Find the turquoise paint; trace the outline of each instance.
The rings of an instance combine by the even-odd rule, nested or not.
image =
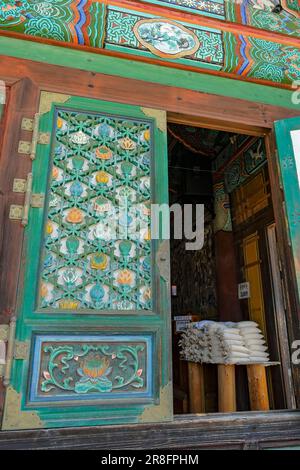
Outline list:
[[[292,95],[293,91],[226,78],[176,69],[170,69],[164,66],[141,63],[128,59],[121,59],[84,51],[58,47],[17,39],[0,36],[0,54],[56,65],[82,70],[140,80],[170,86],[189,89],[196,91],[252,101],[300,110],[300,105],[292,102]]]
[[[298,130],[300,134],[300,117],[275,122],[275,127],[281,177],[284,190],[284,194],[289,235],[293,253],[295,269],[298,287],[299,300],[300,298],[300,195],[299,182],[296,165],[296,158],[300,159],[300,155],[295,155],[291,136],[291,131]]]
[[[169,383],[171,379],[169,356],[170,328],[170,311],[169,290],[167,284],[160,276],[156,266],[154,282],[156,290],[156,298],[152,312],[145,311],[141,312],[115,313],[107,311],[102,313],[43,313],[36,309],[36,293],[39,265],[37,256],[43,235],[43,209],[31,209],[29,215],[29,223],[25,230],[24,251],[24,259],[30,260],[25,267],[25,280],[23,292],[19,292],[18,305],[18,317],[16,338],[21,341],[31,341],[34,335],[68,335],[75,334],[83,341],[91,332],[95,335],[112,334],[128,336],[132,335],[151,336],[151,356],[148,361],[152,376],[151,395],[143,398],[137,396],[115,399],[113,403],[101,402],[101,397],[94,401],[81,399],[77,404],[75,396],[71,406],[66,407],[64,403],[55,404],[45,400],[42,405],[32,402],[27,394],[29,382],[33,379],[37,383],[36,364],[33,368],[34,346],[31,346],[30,360],[13,360],[11,385],[22,396],[21,412],[32,411],[37,412],[45,427],[61,427],[91,425],[132,423],[138,422],[145,407],[153,407],[157,405],[161,387]],[[153,203],[168,203],[167,160],[167,135],[158,128],[156,119],[146,116],[139,107],[74,97],[63,104],[53,104],[50,112],[42,115],[40,122],[40,131],[49,133],[53,128],[53,119],[57,108],[88,111],[141,119],[152,123],[154,135],[154,149],[152,174],[154,183]],[[47,186],[51,143],[47,145],[38,145],[36,158],[33,163],[33,192],[44,193]],[[160,243],[160,240],[153,240],[153,260]],[[172,419],[170,415],[163,418],[167,420]],[[173,401],[171,395],[168,400]]]

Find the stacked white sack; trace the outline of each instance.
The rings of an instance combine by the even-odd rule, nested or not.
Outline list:
[[[269,361],[263,336],[260,331],[257,324],[253,322],[239,322],[241,323],[226,322],[200,321],[202,322],[192,323],[182,335],[179,344],[181,348],[181,355],[183,359],[190,361],[202,363],[228,364],[245,363],[253,362],[257,363]]]
[[[179,343],[181,347],[181,351],[182,357],[186,360],[194,362],[199,362],[201,363],[208,362],[207,359],[208,345],[206,341],[206,337],[202,330],[198,330],[197,328],[193,328],[192,323],[188,328],[187,332],[183,334]]]
[[[249,351],[244,342],[242,337],[241,337],[239,329],[236,324],[231,322],[226,323],[220,323],[221,328],[220,331],[220,339],[226,352],[226,359],[225,363],[233,364],[238,363],[249,363]]]
[[[267,347],[265,342],[264,337],[257,323],[252,321],[244,321],[238,323],[238,326],[242,337],[243,337],[245,345],[249,350],[250,354],[250,362],[256,363],[269,362],[269,355],[267,351]]]
[[[243,339],[240,334],[238,329],[234,323],[225,323],[209,321],[201,321],[203,322],[193,323],[182,336],[180,343],[182,357],[186,360],[198,362],[222,364],[222,363],[229,364],[249,362],[249,352],[243,343]]]

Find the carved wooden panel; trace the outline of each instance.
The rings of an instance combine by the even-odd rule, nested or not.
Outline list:
[[[56,112],[52,153],[51,173],[47,191],[48,198],[39,284],[38,308],[52,310],[99,310],[103,309],[126,310],[151,310],[151,291],[150,188],[151,134],[151,124],[142,120],[61,109]]]
[[[79,335],[57,335],[37,335],[34,339],[33,364],[33,373],[30,388],[30,402],[47,402],[89,399],[96,400],[106,399],[149,398],[152,394],[152,335],[139,336],[129,335]]]

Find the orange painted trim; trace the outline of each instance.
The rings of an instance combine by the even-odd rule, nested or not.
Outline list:
[[[245,51],[244,51],[249,63],[248,62],[248,66],[243,70],[242,75],[247,75],[251,69],[254,63],[254,59],[251,57],[250,52],[251,45],[250,45],[248,40],[244,38],[247,44]]]
[[[174,63],[166,62],[160,59],[155,59],[118,52],[77,44],[71,44],[67,42],[59,41],[51,39],[39,38],[31,36],[26,36],[21,33],[5,31],[0,31],[0,36],[12,37],[12,38],[25,40],[44,44],[51,45],[84,51],[133,61],[144,62],[149,64],[188,71],[210,75],[220,76],[226,78],[269,86],[285,89],[292,90],[292,84],[283,84],[261,79],[256,79],[249,77],[237,76],[236,74],[227,72],[211,70]]]
[[[294,10],[290,9],[287,4],[286,0],[281,0],[281,3],[284,9],[284,10],[288,11],[291,15],[297,18],[300,18],[300,13],[298,13]]]
[[[131,0],[93,0],[97,2],[105,4],[108,6],[116,6],[148,14],[158,15],[167,19],[171,19],[180,22],[186,22],[200,26],[207,27],[237,34],[241,34],[274,42],[295,47],[300,48],[300,38],[291,37],[278,32],[274,32],[263,30],[247,25],[239,24],[227,21],[228,20],[220,20],[200,15],[197,15],[169,7],[169,6],[164,7],[157,5],[151,5],[150,9],[148,4],[146,4],[141,1],[137,3]]]
[[[85,6],[86,23],[82,29],[83,36],[84,38],[85,44],[90,45],[90,38],[88,34],[88,29],[91,23],[91,19],[90,8],[93,3],[94,3],[93,0],[88,0]]]
[[[77,44],[78,42],[77,34],[76,33],[75,24],[77,24],[80,18],[77,7],[79,3],[80,0],[78,0],[74,3],[71,3],[71,9],[74,16],[74,20],[72,24],[71,22],[69,25],[74,43]]]

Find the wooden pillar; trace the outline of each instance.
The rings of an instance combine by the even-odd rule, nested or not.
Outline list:
[[[249,389],[250,401],[251,410],[256,411],[265,411],[269,410],[269,400],[267,384],[266,371],[266,367],[263,365],[250,364],[252,365],[247,365],[247,372]]]
[[[216,281],[217,295],[219,310],[219,321],[241,321],[242,319],[238,297],[238,277],[237,273],[234,240],[232,229],[231,215],[229,197],[225,190],[224,182],[219,182],[214,184],[214,208],[215,212],[214,227],[215,236],[214,240],[216,263]]]
[[[198,363],[192,362],[188,362],[188,369],[189,391],[189,409],[190,413],[205,413],[205,399],[204,380],[203,365]]]
[[[218,364],[218,402],[219,412],[236,412],[236,394],[235,371],[235,365],[230,365]]]

